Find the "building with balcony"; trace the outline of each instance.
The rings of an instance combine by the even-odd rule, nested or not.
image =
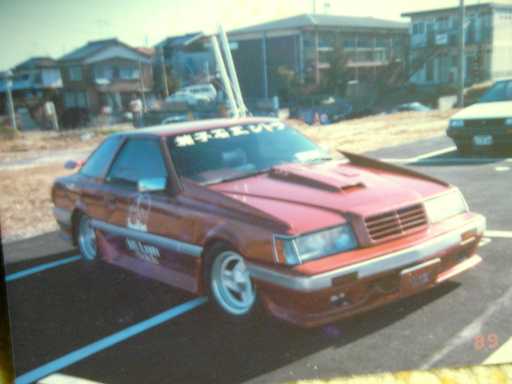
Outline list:
[[[328,57],[333,50],[340,48],[347,59],[346,67],[350,79],[363,83],[371,83],[375,81],[380,71],[391,62],[399,62],[403,64],[407,63],[408,23],[377,19],[370,17],[353,17],[319,14],[305,14],[230,31],[228,35],[229,39],[235,46],[231,49],[239,77],[243,94],[248,98],[271,97],[278,94],[276,72],[280,66],[292,71],[306,84],[318,85],[329,66]]]
[[[11,90],[16,101],[16,105],[30,107],[37,105],[45,101],[49,101],[58,102],[60,91],[63,85],[57,61],[49,57],[33,57],[17,65],[12,69],[13,77]],[[0,75],[0,114],[3,111],[6,88],[6,81]]]
[[[450,84],[457,81],[458,73],[459,7],[446,8],[405,13],[401,16],[411,18],[410,33],[410,54],[411,82],[420,85],[429,85]],[[481,3],[466,6],[465,13],[465,83],[470,84],[512,75],[512,5],[492,3]]]
[[[113,114],[129,110],[129,104],[133,97],[141,97],[153,90],[153,74],[152,65],[153,49],[132,47],[116,39],[108,39],[106,40],[92,41],[83,46],[76,49],[60,58],[59,63],[63,84],[63,106],[65,110],[74,109],[79,109],[92,114],[97,114],[104,108],[108,108]]]

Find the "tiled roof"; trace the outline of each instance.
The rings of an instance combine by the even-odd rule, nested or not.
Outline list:
[[[54,59],[50,57],[33,57],[29,59],[28,59],[21,63],[15,66],[14,70],[28,69],[39,68],[44,68],[42,67],[49,68],[56,67],[58,62]]]
[[[59,59],[61,61],[80,61],[86,58],[90,55],[99,50],[109,46],[115,45],[120,43],[117,39],[113,38],[109,39],[93,41],[88,42],[87,44],[76,49],[66,54]]]

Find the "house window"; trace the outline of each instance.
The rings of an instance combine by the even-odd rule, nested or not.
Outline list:
[[[444,31],[449,29],[450,27],[451,22],[451,18],[447,16],[441,16],[436,19],[436,24],[438,32],[439,31]]]
[[[86,108],[88,107],[87,96],[85,92],[81,92],[80,91],[76,92],[65,92],[64,95],[64,107],[67,108]]]
[[[82,108],[86,108],[87,106],[87,98],[85,92],[77,92],[76,95],[76,101],[77,107]]]
[[[82,79],[82,72],[81,67],[77,66],[73,66],[69,68],[69,79],[72,81],[81,81]]]
[[[123,67],[125,68],[120,68],[120,72],[119,73],[120,79],[125,80],[129,80],[138,79],[140,73],[138,68],[134,67]]]
[[[370,48],[373,46],[372,41],[373,40],[367,37],[361,37],[357,40],[357,44],[358,48]]]
[[[425,26],[424,22],[417,22],[413,24],[413,35],[415,35],[424,34],[425,30]]]
[[[376,42],[376,47],[381,48],[385,48],[389,46],[389,39],[387,38],[381,37],[377,37]]]
[[[67,108],[71,108],[75,106],[74,99],[74,93],[72,92],[65,92],[64,95],[64,107]]]
[[[96,66],[94,70],[95,75],[95,79],[103,79],[112,80],[113,78],[113,68],[109,66],[105,66],[101,65],[100,66]]]
[[[353,38],[348,38],[343,41],[343,44],[344,48],[355,48],[356,44],[355,39]]]

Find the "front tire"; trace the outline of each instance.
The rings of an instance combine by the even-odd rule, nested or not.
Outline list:
[[[205,281],[210,299],[216,311],[229,320],[245,320],[253,317],[258,310],[259,306],[257,293],[254,285],[252,281],[244,258],[238,253],[223,245],[219,244],[211,249],[206,256],[205,265]]]
[[[91,225],[91,219],[83,213],[79,218],[77,230],[77,241],[79,248],[81,254],[85,261],[90,262],[96,261],[98,253],[97,251],[96,236],[95,229]]]
[[[472,148],[470,144],[462,143],[456,143],[457,150],[460,155],[470,155],[472,151]]]

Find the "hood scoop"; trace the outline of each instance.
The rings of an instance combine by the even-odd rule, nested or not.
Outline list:
[[[348,174],[342,171],[338,172],[321,168],[315,169],[306,166],[295,164],[287,164],[274,167],[269,174],[269,177],[281,180],[325,190],[333,192],[352,192],[356,190],[365,188],[365,186],[361,181],[358,173],[352,173]]]

